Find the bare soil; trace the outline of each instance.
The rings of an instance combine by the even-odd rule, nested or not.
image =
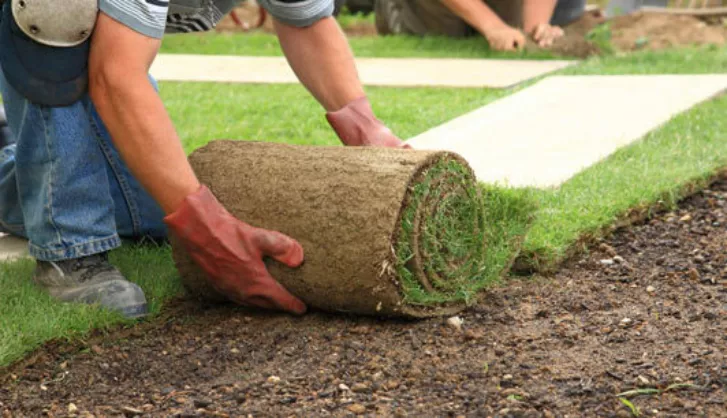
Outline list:
[[[577,416],[627,417],[632,415],[616,394],[641,388],[653,393],[629,397],[642,416],[679,417],[727,417],[727,179],[723,179],[682,202],[679,209],[617,232],[586,256],[573,260],[554,276],[512,279],[506,286],[488,291],[481,303],[462,314],[461,330],[442,319],[396,321],[312,313],[300,318],[255,312],[227,306],[203,306],[182,302],[168,309],[163,319],[108,335],[98,335],[76,345],[54,343],[0,374],[0,409],[5,417],[34,416],[222,416],[469,416],[532,417]]]
[[[551,50],[562,55],[584,57],[604,52],[598,43],[587,35],[597,29],[600,24],[608,23],[611,44],[617,51],[624,52],[640,50],[659,50],[678,47],[701,45],[725,45],[727,41],[727,28],[722,21],[712,22],[703,21],[695,17],[653,13],[638,13],[616,17],[607,21],[601,17],[597,13],[584,15],[581,19],[565,28],[566,36],[554,44]]]

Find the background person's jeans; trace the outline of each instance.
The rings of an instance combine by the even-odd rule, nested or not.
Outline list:
[[[28,238],[30,242],[30,254],[37,259],[51,261],[81,257],[111,250],[121,245],[121,237],[162,239],[167,236],[161,209],[131,174],[112,144],[110,136],[87,95],[82,100],[68,107],[52,108],[35,105],[29,102],[10,86],[0,70],[0,93],[3,99],[9,125],[17,142],[0,150],[0,231]]]

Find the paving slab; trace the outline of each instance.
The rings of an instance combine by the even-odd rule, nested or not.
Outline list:
[[[469,161],[481,182],[516,186],[555,187],[585,168],[608,156],[619,148],[641,138],[673,117],[699,103],[727,90],[727,75],[660,75],[656,76],[557,76],[549,77],[529,87],[430,130],[407,141],[416,149],[437,149],[457,152]]]
[[[575,64],[578,61],[542,60],[439,59],[402,58],[358,58],[356,62],[359,74],[363,84],[372,86],[407,87],[431,86],[442,87],[480,87],[503,88],[513,86],[525,81]],[[156,78],[163,81],[228,82],[235,83],[299,83],[297,78],[284,57],[261,57],[159,54],[149,72]]]
[[[26,240],[6,234],[0,232],[0,261],[15,259],[28,256],[28,244]]]

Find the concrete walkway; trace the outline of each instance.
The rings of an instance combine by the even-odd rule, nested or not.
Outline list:
[[[439,149],[453,151],[465,157],[472,166],[481,182],[546,188],[557,186],[585,168],[592,165],[621,147],[637,140],[678,114],[727,89],[727,75],[667,75],[663,76],[563,76],[549,77],[530,87],[453,120],[409,140],[410,145],[418,149]]]
[[[357,67],[363,84],[372,86],[407,87],[484,87],[501,88],[513,86],[522,82],[566,67],[577,61],[525,60],[445,59],[383,58],[358,58]],[[150,71],[158,80],[167,81],[226,82],[237,83],[300,83],[283,57],[206,56],[200,55],[163,54],[157,57]]]

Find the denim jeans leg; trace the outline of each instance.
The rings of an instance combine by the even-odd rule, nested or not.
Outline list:
[[[121,158],[111,139],[110,135],[95,108],[91,104],[89,112],[92,117],[92,123],[100,149],[102,150],[106,159],[110,190],[115,203],[115,213],[118,233],[121,237],[138,240],[149,238],[153,240],[162,240],[167,238],[167,229],[163,221],[164,212],[156,202],[146,191],[140,183],[131,173]]]
[[[13,144],[0,149],[0,232],[9,233],[19,236],[26,237],[23,219],[23,214],[19,202],[17,182],[15,167],[15,160],[16,146]]]
[[[0,230],[29,238],[31,255],[43,260],[55,260],[81,257],[115,248],[122,244],[119,237],[164,239],[166,234],[162,210],[145,191],[123,163],[112,143],[109,135],[90,99],[86,97],[72,106],[61,108],[50,108],[33,105],[10,87],[0,71],[0,93],[4,98],[9,124],[17,139],[17,143],[0,151]]]

